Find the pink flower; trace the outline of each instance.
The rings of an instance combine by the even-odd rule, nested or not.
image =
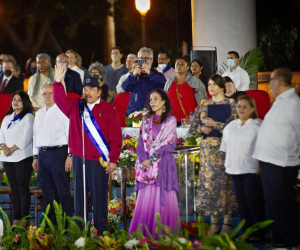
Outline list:
[[[202,247],[202,243],[196,239],[193,243],[194,244],[192,244],[194,249],[200,247]]]
[[[128,149],[132,152],[135,152],[135,147],[130,147],[130,149]]]
[[[147,238],[143,238],[140,242],[140,244],[142,244],[146,242],[149,242],[149,239]]]
[[[129,140],[133,138],[129,135],[126,135],[124,139],[125,140]]]
[[[39,238],[43,240],[43,238],[42,234],[38,236]]]
[[[13,242],[16,242],[17,244],[19,236],[17,233],[15,237],[13,240]]]
[[[3,172],[3,175],[6,176],[6,172]]]

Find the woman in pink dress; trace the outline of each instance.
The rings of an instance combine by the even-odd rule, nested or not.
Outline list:
[[[143,118],[137,148],[137,159],[135,167],[136,179],[135,191],[139,191],[135,211],[130,225],[129,232],[133,232],[137,230],[140,224],[142,224],[142,232],[146,237],[148,234],[145,228],[146,225],[152,235],[156,237],[155,230],[156,226],[155,217],[156,213],[160,214],[162,224],[169,226],[174,231],[180,228],[178,203],[176,193],[179,192],[176,165],[172,153],[176,146],[177,141],[176,128],[177,123],[175,117],[170,113],[171,109],[171,103],[165,91],[161,89],[152,90],[148,103],[150,112]]]

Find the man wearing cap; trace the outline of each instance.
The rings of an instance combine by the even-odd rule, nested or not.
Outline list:
[[[87,105],[84,109],[84,140],[86,175],[86,193],[90,192],[91,198],[93,205],[93,214],[94,224],[100,236],[105,231],[109,230],[107,218],[108,208],[107,204],[108,196],[108,183],[109,173],[113,172],[116,168],[116,162],[118,161],[122,145],[122,137],[121,126],[118,114],[115,110],[112,105],[106,102],[101,99],[101,89],[96,78],[90,77],[83,81],[83,98],[87,100]],[[66,98],[63,87],[61,82],[66,70],[64,70],[62,65],[55,65],[55,82],[53,85],[53,98],[57,105],[70,120],[70,125],[69,150],[73,157],[72,165],[73,169],[74,197],[75,214],[84,218],[84,211],[83,172],[83,167],[82,160],[83,154],[82,141],[81,104],[80,100]]]

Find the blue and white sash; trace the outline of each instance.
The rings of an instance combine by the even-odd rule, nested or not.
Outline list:
[[[100,162],[103,167],[107,167],[108,164],[110,159],[109,158],[109,152],[110,148],[97,123],[90,109],[86,106],[84,112],[84,128],[89,137],[93,144],[94,145],[101,156],[99,159]],[[82,119],[80,109],[81,111],[81,105],[80,100],[78,100],[79,106],[79,111],[80,119]]]

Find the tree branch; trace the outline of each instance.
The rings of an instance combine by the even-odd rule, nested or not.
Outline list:
[[[49,34],[48,32],[49,37],[52,42],[55,52],[58,54],[62,53],[63,51],[59,43],[53,33],[51,28],[49,28]]]

